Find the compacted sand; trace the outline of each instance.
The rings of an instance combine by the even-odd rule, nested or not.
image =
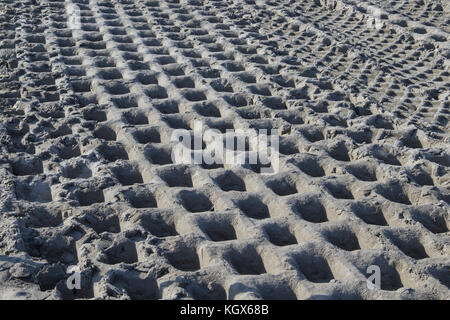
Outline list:
[[[38,0],[26,1],[0,0],[0,299],[344,299],[450,299],[449,206],[450,199],[449,110],[450,6],[446,0],[279,0],[275,1],[241,0]],[[228,129],[278,129],[280,133],[280,172],[262,176],[259,165],[193,165],[171,163],[171,133],[176,129],[191,129],[195,120],[223,132]],[[369,266],[380,267],[381,289],[369,289],[366,281]],[[67,289],[68,267],[80,270],[80,290]]]

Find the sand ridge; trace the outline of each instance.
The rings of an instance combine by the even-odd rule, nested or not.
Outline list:
[[[112,0],[52,0],[0,1],[0,298],[62,299],[450,299],[449,176],[449,8],[444,1],[392,1],[306,0],[290,1]],[[259,166],[182,165],[171,162],[172,132],[177,129],[191,130],[195,120],[224,133],[228,129],[280,129],[280,173],[261,176]],[[368,290],[366,269],[373,264],[381,268],[381,290]],[[81,271],[81,291],[66,288],[67,268],[76,265]],[[80,8],[79,28],[70,27],[70,6]]]

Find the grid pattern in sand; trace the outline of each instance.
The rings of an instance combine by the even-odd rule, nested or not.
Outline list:
[[[111,1],[14,1],[0,0],[0,179],[0,272],[2,297],[58,298],[207,299],[289,299],[328,298],[365,299],[388,298],[449,298],[449,175],[448,132],[449,88],[448,13],[434,1],[370,1],[379,9],[382,28],[368,24],[367,1],[233,1],[151,1],[147,0]],[[171,134],[176,129],[191,129],[195,120],[224,133],[228,129],[280,129],[280,173],[261,176],[259,166],[239,167],[173,164]],[[66,266],[78,265],[82,272],[82,290],[72,292],[65,287]],[[372,264],[381,267],[381,290],[368,290],[366,269]],[[70,4],[80,7],[81,30],[69,27],[67,9]]]

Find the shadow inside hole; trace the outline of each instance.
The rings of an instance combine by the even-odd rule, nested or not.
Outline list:
[[[449,231],[446,220],[445,215],[433,210],[434,208],[428,209],[424,208],[422,209],[415,209],[411,211],[411,215],[413,219],[419,222],[426,228],[432,232],[436,234],[445,233]]]
[[[101,190],[84,190],[79,192],[75,195],[81,207],[82,206],[89,206],[95,203],[101,203],[105,201],[103,191]]]
[[[409,172],[408,171],[409,174],[415,182],[422,186],[429,185],[433,186],[434,184],[433,180],[429,173],[428,174],[425,170],[418,168],[417,168],[413,170],[408,170]]]
[[[284,196],[294,194],[298,192],[295,183],[291,180],[287,178],[283,179],[280,179],[274,180],[267,182],[267,186],[275,193],[280,196]]]
[[[331,157],[339,161],[343,161],[347,162],[351,160],[350,159],[347,148],[344,143],[339,143],[333,145],[328,148],[328,152]]]
[[[128,155],[124,147],[120,145],[111,145],[103,144],[98,147],[98,151],[106,160],[110,162],[114,162],[117,160],[128,160]]]
[[[120,224],[119,217],[115,214],[113,210],[104,209],[101,214],[97,210],[97,208],[93,208],[90,210],[82,210],[85,212],[81,216],[77,216],[76,220],[92,229],[99,234],[103,232],[107,232],[116,233],[120,232]]]
[[[375,167],[364,164],[360,163],[362,164],[352,164],[346,167],[347,171],[358,179],[362,181],[375,181],[377,180]]]
[[[237,175],[233,172],[232,171],[228,171],[223,174],[219,176],[215,179],[216,182],[223,191],[246,191],[246,189],[244,181]]]
[[[106,112],[97,108],[91,108],[83,111],[83,116],[86,120],[91,121],[95,121],[102,122],[107,120]]]
[[[163,114],[172,114],[179,113],[179,109],[178,104],[176,101],[172,100],[165,100],[161,102],[153,102],[153,106],[160,112]]]
[[[204,195],[196,191],[182,190],[179,195],[182,202],[183,207],[187,210],[194,213],[197,212],[214,211],[214,207],[210,200]]]
[[[310,157],[312,158],[305,158],[294,162],[293,164],[296,166],[302,171],[308,175],[312,177],[321,177],[325,175],[324,169],[319,165],[318,159],[314,158]]]
[[[355,202],[351,204],[351,208],[352,212],[366,223],[368,224],[382,226],[386,226],[389,224],[386,220],[383,212],[381,208],[372,205],[367,203],[359,202]]]
[[[120,109],[137,108],[138,106],[138,104],[135,98],[132,97],[127,95],[128,96],[123,96],[115,98],[111,98],[111,100],[116,107]]]
[[[209,117],[220,117],[221,115],[219,110],[214,104],[210,103],[206,103],[202,104],[196,104],[193,108],[194,112],[195,111],[202,116]]]
[[[20,199],[32,202],[52,202],[52,196],[50,186],[48,183],[44,182],[27,183],[23,182],[15,182],[15,194],[18,200]]]
[[[326,189],[330,192],[333,197],[337,199],[354,199],[354,198],[350,190],[347,189],[345,185],[337,183],[326,183],[325,185]]]
[[[308,141],[313,143],[319,141],[324,140],[324,137],[322,132],[318,129],[309,128],[307,129],[301,130],[301,133]]]
[[[393,183],[389,184],[383,185],[378,185],[376,188],[379,194],[388,200],[399,203],[404,204],[410,205],[411,203],[408,197],[405,193],[402,187],[399,183]]]
[[[334,278],[328,263],[324,257],[314,254],[304,252],[295,256],[294,259],[299,271],[305,276],[308,281],[316,283],[326,283],[330,281]]]
[[[72,164],[62,168],[62,175],[66,178],[72,179],[81,178],[88,178],[92,176],[92,172],[88,166],[86,164],[82,163],[75,163],[77,164]]]
[[[21,157],[21,158],[10,162],[12,170],[12,173],[17,176],[34,175],[42,174],[43,172],[43,165],[41,160],[36,158],[29,158]]]
[[[268,218],[270,217],[269,210],[266,204],[263,203],[258,197],[254,196],[249,196],[247,199],[239,200],[236,203],[240,210],[242,210],[246,216],[255,219],[263,219]]]
[[[450,289],[450,278],[449,274],[450,272],[449,268],[444,266],[445,267],[439,268],[441,267],[433,267],[430,271],[431,274],[436,278],[444,285],[448,288]]]
[[[275,245],[278,246],[285,246],[295,244],[297,244],[297,240],[296,238],[291,232],[287,226],[282,226],[275,224],[269,224],[264,227],[264,230],[266,233],[270,242]]]
[[[105,140],[110,141],[115,141],[117,137],[116,138],[116,134],[114,130],[106,126],[98,126],[93,132],[94,137]]]
[[[152,164],[159,165],[163,165],[172,164],[172,159],[170,150],[168,150],[164,148],[155,147],[150,145],[147,145],[146,152],[145,150],[146,158],[150,160]]]
[[[295,204],[293,209],[295,213],[305,220],[314,223],[322,223],[328,221],[327,214],[325,207],[321,203],[319,199],[313,198],[308,198],[306,199],[298,200]]]
[[[111,285],[116,288],[119,292],[123,290],[127,293],[130,298],[134,300],[152,300],[159,299],[160,297],[157,281],[151,277],[142,274],[134,271],[118,271],[114,272],[114,276],[112,280]]]
[[[61,145],[59,148],[58,156],[65,160],[80,156],[82,154],[78,145],[66,146]]]
[[[230,263],[237,272],[242,275],[255,275],[262,274],[266,273],[266,271],[262,260],[260,256],[257,252],[253,247],[248,247],[241,251],[233,251],[228,254],[228,258]]]
[[[175,227],[174,221],[172,215],[161,212],[155,211],[154,209],[150,209],[153,211],[145,211],[137,218],[144,229],[149,231],[153,235],[159,237],[165,237],[174,236],[178,234]]]
[[[141,144],[154,143],[160,143],[161,139],[160,134],[156,128],[146,128],[144,129],[137,129],[133,134],[133,135],[137,142]]]
[[[397,270],[393,267],[386,265],[385,265],[381,267],[381,289],[383,290],[394,291],[402,287],[403,287],[400,276]]]
[[[216,242],[227,241],[236,239],[236,232],[232,224],[227,221],[220,221],[214,220],[210,221],[206,220],[199,220],[199,224],[201,228],[211,240]]]
[[[428,258],[428,256],[423,245],[418,237],[409,233],[393,232],[387,232],[389,237],[395,246],[396,246],[404,253],[408,256],[414,259],[419,260],[423,259]]]
[[[299,151],[295,141],[289,140],[282,136],[280,137],[279,146],[279,152],[284,155],[290,155],[298,153]]]
[[[124,118],[127,123],[133,125],[143,125],[148,124],[148,119],[145,113],[141,112],[125,112],[123,115]]]
[[[103,262],[110,264],[126,263],[129,264],[134,263],[138,261],[138,257],[135,243],[128,239],[124,239],[118,243],[115,243],[110,247],[103,252],[108,260]]]
[[[27,227],[35,228],[56,227],[63,222],[62,209],[46,208],[48,207],[33,204],[32,206],[25,206],[19,205],[20,210],[26,217],[24,220],[26,228]]]
[[[359,250],[360,248],[359,242],[357,237],[351,230],[345,229],[332,229],[334,230],[329,230],[324,233],[324,235],[329,242],[338,247],[344,250],[349,251]]]
[[[177,168],[173,168],[163,171],[159,173],[160,178],[165,181],[168,185],[170,187],[193,187],[192,179],[190,174],[185,167],[181,167]]]
[[[387,164],[393,165],[396,166],[401,166],[401,164],[398,160],[396,156],[383,147],[378,145],[374,145],[371,150],[374,157]]]
[[[116,167],[111,169],[112,172],[122,185],[126,186],[130,185],[143,183],[143,179],[141,174],[138,169],[130,166],[126,166],[122,167]]]
[[[198,300],[226,300],[226,292],[224,288],[220,284],[212,282],[205,284],[199,284],[197,280],[186,287],[186,288],[192,295],[193,299]]]
[[[258,291],[264,300],[297,300],[297,298],[293,290],[290,288],[288,284],[279,284],[263,283],[265,284],[258,285],[257,288]]]
[[[130,190],[125,193],[126,197],[130,203],[134,208],[155,208],[157,207],[157,203],[155,197],[149,191],[145,190],[141,190],[135,191]]]
[[[195,271],[200,269],[200,264],[199,259],[197,253],[193,250],[189,248],[185,247],[180,247],[174,251],[166,254],[166,257],[171,265],[175,268],[181,271]]]

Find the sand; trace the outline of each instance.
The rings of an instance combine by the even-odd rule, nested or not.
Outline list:
[[[233,0],[89,0],[0,1],[0,299],[450,299],[449,215],[450,189],[449,109],[450,5],[444,0],[393,1],[321,0],[273,1]],[[174,145],[170,135],[177,129],[192,130],[194,120],[214,129],[279,129],[279,172],[264,176],[259,165],[209,165],[172,163],[171,153]],[[369,266],[379,267],[381,283],[378,289],[367,285]],[[68,277],[79,275],[79,290],[67,287]]]

